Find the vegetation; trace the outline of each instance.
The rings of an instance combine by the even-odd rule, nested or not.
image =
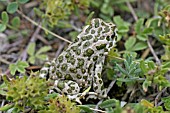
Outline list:
[[[122,113],[170,113],[170,74],[170,0],[35,0],[0,0],[0,83],[0,102],[1,104],[0,111],[18,113],[18,112],[61,113],[80,113],[91,112]],[[82,101],[82,105],[71,101],[63,94],[61,97],[57,92],[49,94],[49,90],[52,85],[51,81],[47,81],[38,77],[38,71],[47,59],[52,59],[58,56],[66,46],[68,44],[72,42],[80,31],[82,27],[89,23],[92,18],[101,18],[106,21],[115,23],[118,29],[118,39],[116,45],[109,53],[107,60],[107,64],[104,65],[104,70],[102,74],[104,79],[104,85],[108,90],[108,99]]]

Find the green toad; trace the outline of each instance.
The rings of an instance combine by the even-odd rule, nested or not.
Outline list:
[[[116,30],[117,32],[116,26],[112,23],[107,23],[100,19],[96,18],[97,19],[92,19],[91,24],[84,27],[82,31],[77,37],[75,41],[70,45],[69,45],[67,49],[60,54],[59,57],[50,62],[46,62],[44,66],[41,70],[40,73],[40,77],[44,78],[48,76],[50,80],[51,79],[54,80],[54,85],[53,89],[60,93],[64,93],[67,94],[70,99],[74,99],[78,101],[83,92],[90,87],[92,87],[93,93],[97,95],[89,95],[89,98],[94,98],[98,97],[99,98],[106,97],[106,89],[103,88],[103,81],[101,77],[102,70],[105,60],[105,58],[110,50],[115,44],[117,35]]]

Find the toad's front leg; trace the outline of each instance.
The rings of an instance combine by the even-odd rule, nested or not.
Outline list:
[[[93,90],[98,94],[98,98],[106,98],[107,96],[107,92],[105,88],[103,86],[103,81],[101,76],[103,64],[105,62],[101,62],[97,64],[95,68],[95,73],[93,77]]]

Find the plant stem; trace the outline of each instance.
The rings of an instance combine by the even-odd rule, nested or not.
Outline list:
[[[52,35],[68,43],[72,43],[72,42],[56,34],[52,32],[46,28],[40,25],[25,15],[20,11],[18,9],[17,12],[18,13],[27,20],[36,26],[47,32]]]

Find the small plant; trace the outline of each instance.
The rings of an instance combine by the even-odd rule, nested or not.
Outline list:
[[[25,73],[25,68],[29,66],[29,64],[27,62],[23,61],[19,61],[21,60],[18,61],[14,64],[10,64],[9,69],[10,69],[10,73],[13,75],[15,75],[16,71],[20,72],[21,73]]]
[[[12,108],[14,109],[11,111],[19,112],[23,111],[23,112],[29,108],[36,110],[41,109],[43,108],[45,104],[45,99],[44,101],[46,94],[47,96],[49,85],[48,87],[47,82],[45,79],[41,79],[38,77],[34,76],[26,77],[28,76],[24,76],[20,78],[12,79],[11,81],[7,81],[7,80],[4,76],[5,83],[7,86],[7,88],[6,99],[11,102],[9,109]],[[6,110],[8,110],[7,108]]]
[[[44,0],[43,4],[41,5],[44,6],[46,9],[46,11],[44,15],[43,16],[44,20],[45,18],[44,24],[46,24],[52,27],[55,25],[61,24],[58,22],[63,20],[67,20],[68,18],[75,9],[78,12],[79,9],[87,9],[89,7],[90,1],[90,0],[83,1],[81,0],[75,1],[77,0]],[[39,11],[37,10],[38,12],[42,12],[39,10]],[[67,22],[62,23],[64,24]]]
[[[6,8],[7,12],[5,11],[4,10],[1,14],[0,27],[0,32],[1,32],[5,31],[7,27],[8,27],[17,31],[20,26],[20,20],[19,16],[15,16],[15,17],[10,20],[12,21],[9,21],[9,18],[8,13],[11,14],[15,13],[18,9],[19,5],[21,5],[26,3],[30,0],[15,0],[15,1],[7,3],[7,7]],[[3,2],[7,2],[7,0],[3,0]]]
[[[76,103],[71,102],[66,96],[62,95],[63,96],[59,96],[54,99],[49,100],[48,104],[49,103],[47,110],[46,108],[46,110],[42,110],[38,112],[40,113],[80,113],[80,109],[79,107],[74,104]]]
[[[168,72],[169,68],[169,63],[165,63],[167,64],[160,66],[162,67],[157,66],[153,61],[151,61],[135,60],[133,56],[131,55],[125,54],[124,65],[125,66],[121,66],[118,64],[116,64],[116,70],[118,70],[121,74],[121,76],[119,77],[117,77],[118,83],[118,85],[122,85],[123,81],[124,82],[128,85],[132,86],[136,83],[142,83],[143,90],[146,92],[148,91],[148,87],[153,85],[157,85],[160,91],[161,90],[165,87],[170,87],[170,82],[166,79],[165,74]]]
[[[117,78],[117,79],[122,85],[122,82],[126,82],[125,83],[133,85],[134,84],[138,81],[140,81],[140,78],[142,78],[141,74],[140,76],[141,72],[141,71],[139,63],[135,60],[133,56],[129,54],[125,54],[125,58],[123,63],[124,65],[122,66],[118,64],[116,64],[116,70],[118,70],[121,74],[120,78]]]
[[[41,48],[36,52],[35,53],[36,47],[35,49],[36,44],[35,43],[31,43],[28,45],[27,52],[29,56],[30,56],[28,60],[31,64],[35,64],[36,59],[45,60],[46,60],[47,56],[48,55],[44,54],[46,52],[50,50],[52,48],[49,46],[45,46]]]

